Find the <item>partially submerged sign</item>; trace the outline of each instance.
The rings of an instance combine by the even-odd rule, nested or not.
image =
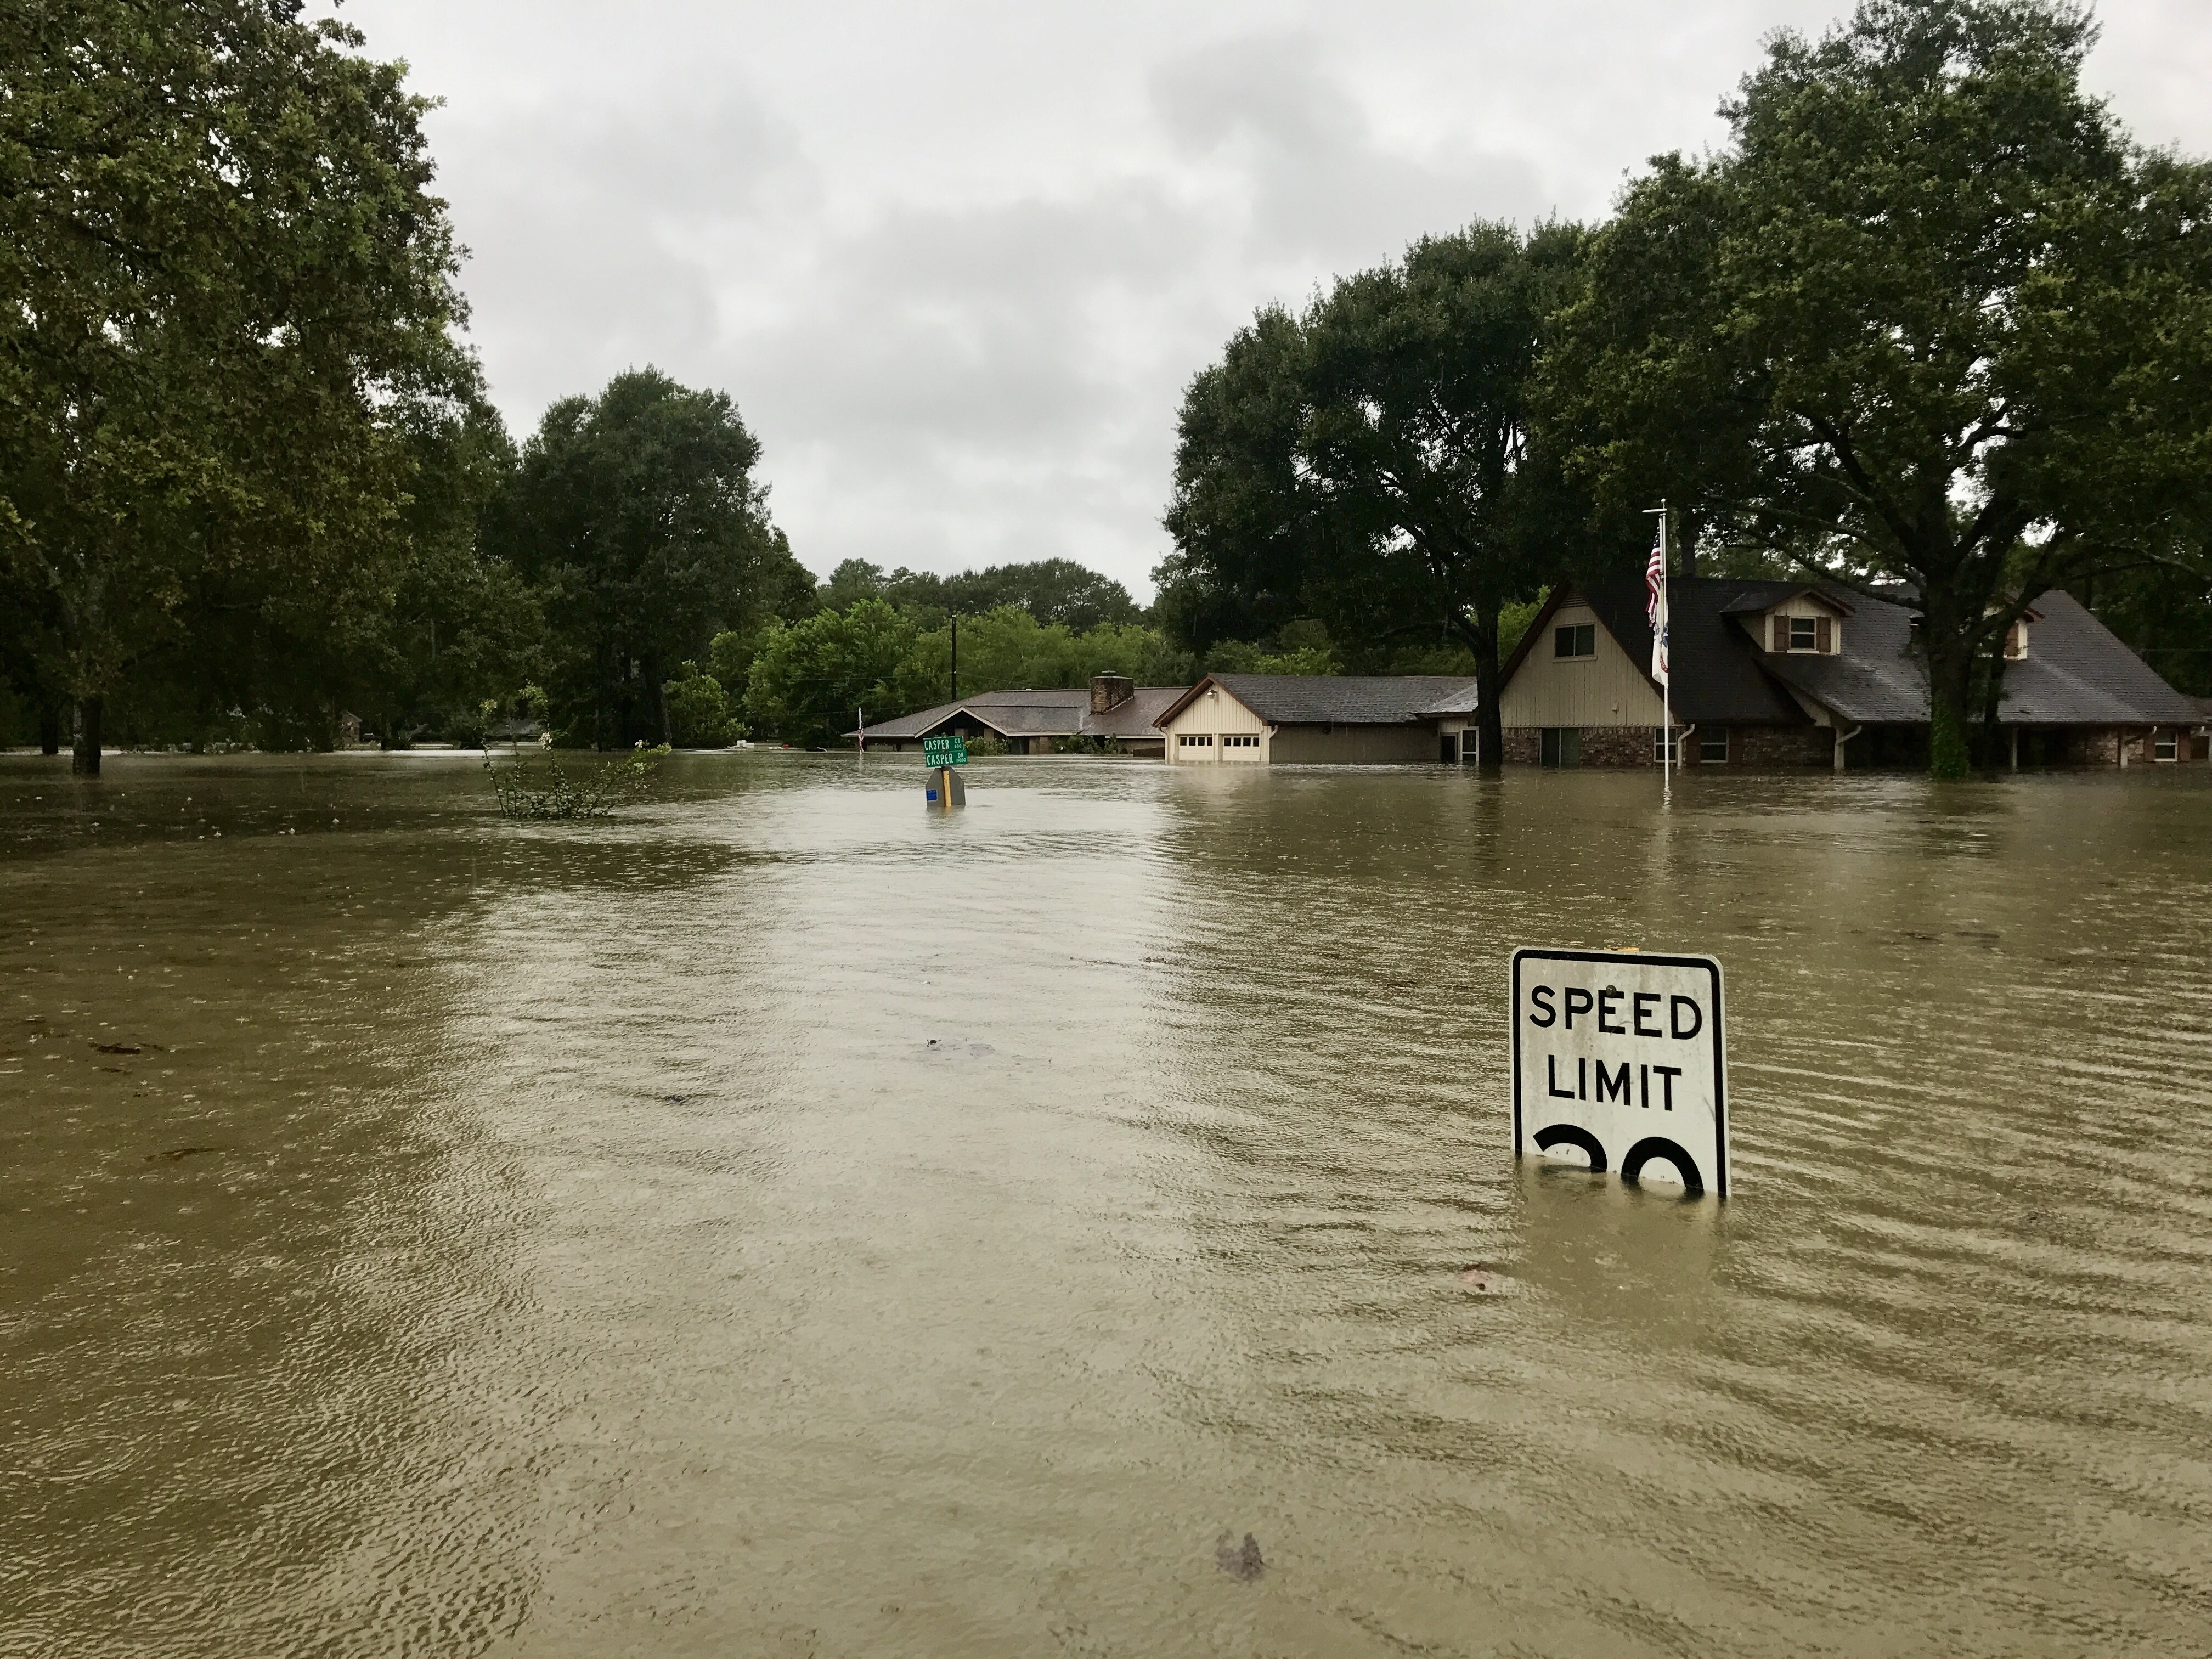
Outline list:
[[[1511,957],[1514,1154],[1571,1146],[1584,1152],[1593,1170],[1617,1169],[1623,1179],[1635,1182],[1656,1159],[1672,1165],[1687,1191],[1727,1196],[1729,1180],[1722,974],[1718,963],[1709,957],[1521,949]]]
[[[966,765],[969,759],[963,737],[956,734],[927,736],[923,741],[923,753],[926,764],[933,769]]]

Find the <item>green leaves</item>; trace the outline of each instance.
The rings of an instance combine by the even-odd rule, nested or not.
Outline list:
[[[397,523],[414,463],[404,425],[411,409],[466,398],[475,370],[448,331],[459,320],[455,249],[419,128],[425,104],[403,92],[400,69],[359,56],[359,34],[332,23],[305,24],[280,0],[27,0],[0,16],[0,287],[15,302],[0,310],[0,519],[18,574],[52,596],[61,676],[79,698],[97,697],[146,652],[173,640],[179,611],[211,584],[226,589],[226,603],[281,603],[334,632],[357,597],[388,596],[405,554]]]
[[[1661,494],[1691,506],[1694,526],[1840,574],[1907,581],[1918,592],[1938,727],[1954,735],[1997,706],[2003,630],[2035,591],[2091,568],[2150,556],[2204,521],[2212,383],[2207,363],[2212,250],[2203,167],[2137,150],[2077,78],[2093,34],[2081,9],[2015,0],[1872,0],[1817,44],[1784,33],[1728,108],[1735,142],[1705,163],[1661,157],[1598,237],[1581,295],[1566,310],[1544,370],[1552,416],[1571,440],[1571,465],[1610,507]]]
[[[596,398],[568,398],[549,408],[491,521],[490,539],[500,553],[545,591],[556,721],[574,739],[605,744],[675,735],[665,690],[681,662],[706,659],[716,634],[757,626],[799,574],[787,542],[769,525],[764,489],[752,480],[760,450],[727,394],[690,390],[650,368],[617,375]]]

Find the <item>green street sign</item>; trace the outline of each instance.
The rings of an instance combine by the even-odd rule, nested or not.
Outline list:
[[[963,737],[957,735],[926,736],[922,745],[926,764],[931,767],[962,766],[969,763],[969,757]]]

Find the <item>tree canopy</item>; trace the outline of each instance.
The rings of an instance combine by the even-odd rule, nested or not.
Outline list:
[[[289,0],[27,0],[0,13],[0,529],[14,586],[35,599],[11,650],[46,698],[64,692],[78,707],[78,768],[98,770],[104,696],[146,656],[174,641],[179,613],[197,599],[275,637],[344,641],[357,617],[388,595],[406,558],[401,511],[416,462],[413,428],[469,398],[476,374],[452,332],[461,319],[454,245],[420,129],[425,102],[404,91],[401,67],[362,57],[359,32],[333,21],[302,21]]]
[[[2097,569],[2171,560],[2202,541],[2212,465],[2212,169],[2136,147],[2079,80],[2094,33],[2084,9],[2022,0],[1870,0],[1816,43],[1784,32],[1725,110],[1732,142],[1707,161],[1659,157],[1595,240],[1582,295],[1565,315],[1546,374],[1583,472],[1611,495],[1670,493],[1699,526],[1849,579],[1903,580],[1917,592],[1930,683],[1936,769],[1965,771],[1971,721],[1995,722],[2002,688],[2003,635],[2039,592]]]
[[[768,518],[765,489],[752,477],[760,447],[726,393],[691,391],[651,368],[618,374],[598,397],[566,398],[549,408],[495,512],[493,543],[520,572],[542,586],[549,632],[547,690],[557,724],[605,747],[670,740],[674,732],[665,688],[684,662],[705,658],[717,633],[758,624],[811,584]]]
[[[1340,280],[1298,316],[1270,307],[1231,340],[1223,362],[1197,376],[1182,404],[1175,497],[1165,520],[1177,553],[1161,573],[1164,605],[1194,635],[1312,617],[1354,650],[1448,638],[1468,652],[1480,689],[1483,763],[1496,766],[1504,749],[1498,723],[1500,617],[1577,553],[1589,510],[1570,491],[1535,425],[1533,390],[1547,320],[1567,296],[1585,234],[1577,227],[1548,224],[1525,234],[1505,224],[1477,223],[1453,235],[1423,239],[1396,263]]]

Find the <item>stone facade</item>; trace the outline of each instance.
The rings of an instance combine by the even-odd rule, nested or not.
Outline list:
[[[1717,768],[1769,770],[1832,766],[1834,734],[1827,726],[1743,726],[1729,728],[1729,756],[1726,763],[1714,763]],[[1656,726],[1585,726],[1579,728],[1580,766],[1594,768],[1649,768],[1657,765]],[[1504,759],[1509,764],[1540,764],[1542,729],[1522,727],[1505,731]],[[1698,734],[1692,732],[1679,750],[1684,766],[1697,766]]]
[[[1581,729],[1581,764],[1585,767],[1621,768],[1655,765],[1656,726],[1587,726]]]
[[[1833,730],[1825,726],[1749,726],[1729,727],[1729,752],[1727,766],[1748,769],[1784,769],[1833,766]],[[1686,762],[1695,765],[1698,736],[1694,733],[1684,748]]]

